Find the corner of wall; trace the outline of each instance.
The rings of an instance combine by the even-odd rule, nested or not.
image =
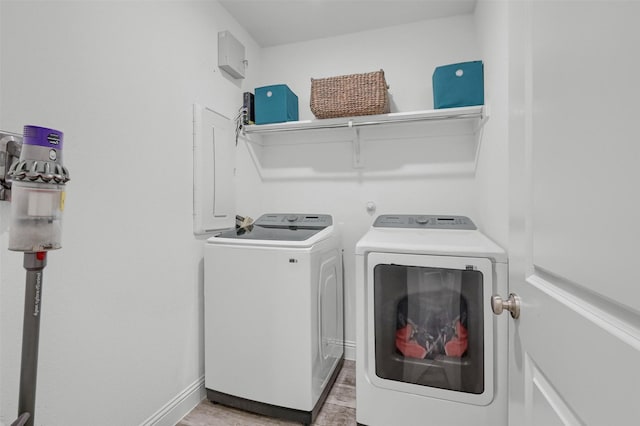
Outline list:
[[[483,129],[483,139],[480,151],[476,176],[476,202],[478,206],[478,224],[482,230],[504,248],[508,246],[508,222],[509,216],[508,201],[508,77],[507,2],[498,2],[486,0],[479,0],[475,8],[474,16],[481,52],[485,66],[485,100],[491,111],[491,117]]]

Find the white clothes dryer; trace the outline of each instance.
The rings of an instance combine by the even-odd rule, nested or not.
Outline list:
[[[478,230],[469,218],[460,216],[384,215],[378,217],[371,228],[356,245],[356,415],[358,424],[371,426],[384,425],[485,425],[507,425],[507,323],[496,320],[490,308],[491,294],[505,294],[507,287],[508,272],[506,252]]]
[[[343,327],[343,270],[340,238],[330,215],[312,214],[264,214],[250,227],[226,231],[207,240],[205,247],[205,384],[208,400],[261,414],[310,424],[315,418],[336,378],[344,360]]]

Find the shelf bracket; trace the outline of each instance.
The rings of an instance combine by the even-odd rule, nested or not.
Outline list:
[[[349,119],[348,126],[352,130],[353,134],[352,142],[353,156],[353,168],[362,168],[363,166],[361,155],[361,145],[359,128],[353,125],[353,121]]]
[[[474,133],[478,133],[484,126],[489,119],[490,117],[490,112],[489,105],[485,104],[482,108],[482,111],[480,119],[476,127],[475,128]]]

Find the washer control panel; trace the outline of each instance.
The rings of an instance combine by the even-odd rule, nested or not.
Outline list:
[[[394,228],[412,228],[417,229],[421,228],[432,229],[446,229],[469,230],[477,230],[476,226],[468,217],[462,216],[432,215],[380,215],[374,222],[373,227]]]
[[[253,224],[256,225],[266,227],[293,227],[316,228],[321,229],[332,225],[332,219],[331,215],[321,214],[265,214],[259,217]]]

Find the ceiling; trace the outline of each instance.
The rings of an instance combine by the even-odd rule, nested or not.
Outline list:
[[[425,20],[472,13],[477,0],[219,0],[222,5],[251,35],[260,46],[265,47],[329,37]]]

